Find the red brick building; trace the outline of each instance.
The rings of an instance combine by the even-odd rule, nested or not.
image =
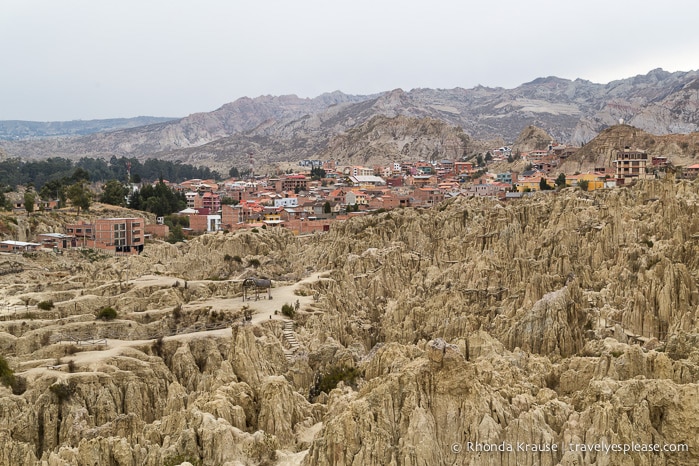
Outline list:
[[[65,226],[66,234],[75,236],[77,246],[90,247],[121,253],[140,253],[143,249],[145,220],[141,218],[101,218],[92,223],[85,223],[69,224]]]
[[[289,191],[303,190],[304,192],[307,188],[307,184],[309,180],[303,175],[288,175],[280,179],[274,180],[274,186],[275,192],[279,193]]]
[[[444,200],[444,194],[439,189],[427,188],[418,188],[413,191],[412,196],[413,201],[412,205],[416,207],[430,207],[436,205]]]

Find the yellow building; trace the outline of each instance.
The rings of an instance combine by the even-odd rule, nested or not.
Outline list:
[[[539,191],[542,176],[538,175],[537,176],[521,178],[516,182],[515,187],[518,192]],[[549,178],[544,176],[548,185],[553,189],[555,186],[555,180]]]
[[[276,222],[281,221],[281,211],[277,210],[275,211],[265,211],[264,216],[264,221],[267,222]]]
[[[586,174],[570,175],[566,175],[566,182],[567,186],[577,187],[581,181],[587,181],[587,191],[593,191],[599,189],[603,189],[605,184],[605,180],[604,176],[598,173],[584,173]]]

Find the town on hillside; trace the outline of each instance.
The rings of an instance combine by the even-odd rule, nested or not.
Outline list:
[[[557,171],[561,163],[575,152],[577,148],[551,142],[548,149],[514,154],[508,146],[491,149],[469,161],[442,160],[394,163],[387,166],[339,166],[334,161],[301,160],[296,171],[273,177],[255,176],[233,177],[221,182],[210,179],[192,179],[178,183],[159,180],[182,199],[187,206],[173,214],[181,220],[173,222],[160,215],[153,224],[144,217],[122,218],[102,218],[63,225],[63,231],[37,234],[33,241],[6,240],[0,242],[0,252],[21,252],[48,249],[58,252],[71,248],[93,248],[116,254],[139,254],[149,238],[184,240],[188,235],[259,228],[286,228],[298,235],[329,231],[333,223],[355,216],[405,207],[428,208],[453,197],[488,197],[503,201],[520,199],[539,191],[553,192],[564,187],[574,187],[587,191],[625,186],[638,180],[659,178],[669,171],[678,176],[666,157],[648,157],[646,152],[628,147],[618,150],[612,167],[600,167],[586,173],[567,174]],[[25,196],[12,202],[11,208],[16,212],[51,211],[58,206],[59,200]],[[131,205],[129,199],[143,189],[143,185],[124,186],[124,205]],[[699,173],[699,163],[681,169],[680,177],[693,180]],[[517,160],[524,162],[522,171],[498,171],[493,168],[506,166]],[[173,236],[173,226],[179,235]],[[35,205],[24,204],[30,200]]]

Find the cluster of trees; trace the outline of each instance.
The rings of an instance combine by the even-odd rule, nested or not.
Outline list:
[[[322,179],[326,177],[326,172],[323,168],[317,167],[315,167],[311,169],[310,175],[312,180],[317,181]]]
[[[142,162],[134,158],[117,157],[113,156],[109,161],[84,157],[75,162],[65,158],[56,157],[35,161],[23,161],[18,158],[12,158],[0,161],[0,185],[9,186],[14,190],[18,185],[33,186],[38,190],[42,189],[48,183],[76,177],[91,182],[102,182],[114,179],[138,183],[142,181],[153,181],[162,178],[177,182],[192,178],[211,179],[221,179],[220,174],[206,167],[197,167],[183,163],[153,159],[148,159]],[[131,180],[127,180],[127,168],[130,164]]]
[[[127,184],[116,180],[110,180],[104,185],[103,190],[98,200],[103,203],[151,212],[159,216],[165,216],[184,209],[186,205],[186,200],[184,195],[167,186],[162,179],[154,185],[146,184],[139,189],[132,192]],[[85,174],[77,168],[74,176],[48,182],[42,188],[38,194],[31,186],[27,188],[24,195],[24,206],[29,213],[33,211],[37,194],[43,199],[57,199],[61,208],[70,200],[72,205],[80,210],[88,211],[94,196],[85,178]],[[9,210],[10,206],[4,194],[0,191],[0,209]]]
[[[566,187],[566,176],[564,173],[560,173],[555,180],[555,187],[562,188]],[[541,190],[552,190],[555,188],[549,185],[544,177],[541,177],[539,185]]]
[[[53,199],[58,201],[60,206],[64,206],[67,199],[70,199],[71,203],[79,209],[88,210],[92,199],[92,194],[88,186],[89,174],[83,169],[77,168],[68,176],[53,179],[44,183],[38,193],[36,192],[33,184],[29,184],[24,194],[24,201],[25,207],[28,212],[32,213],[37,194],[44,200]]]
[[[100,202],[113,205],[122,206],[127,206],[133,209],[151,212],[159,216],[164,217],[175,212],[182,210],[186,207],[186,200],[184,194],[176,191],[166,185],[162,178],[155,185],[145,184],[138,189],[132,192],[127,185],[117,180],[110,180],[104,186],[102,194],[100,197]]]
[[[229,176],[233,178],[244,178],[250,176],[251,173],[250,169],[243,169],[241,170],[234,166],[229,171]]]
[[[167,186],[162,179],[155,185],[145,185],[130,195],[129,207],[133,209],[151,212],[159,216],[165,216],[175,212],[178,212],[186,208],[186,200],[184,193],[178,192]]]
[[[179,195],[162,183],[164,177],[176,182],[191,178],[214,179],[220,178],[219,173],[206,167],[195,167],[191,165],[154,159],[149,159],[142,163],[135,159],[112,157],[109,161],[85,157],[75,162],[65,158],[55,157],[37,161],[23,161],[17,158],[0,160],[0,209],[11,209],[4,193],[14,191],[19,184],[27,187],[24,196],[24,203],[27,210],[32,213],[37,195],[43,200],[57,200],[60,208],[65,206],[67,199],[80,210],[88,210],[94,197],[89,187],[90,182],[106,182],[99,201],[104,203],[127,207],[127,199],[131,199],[128,206],[135,209],[149,211],[161,216],[181,210],[186,206],[184,195]],[[159,179],[159,183],[154,187],[147,184],[130,196],[129,182],[136,183]],[[130,166],[131,180],[127,180],[127,170]]]
[[[167,241],[173,244],[184,240],[185,236],[182,228],[187,228],[190,226],[189,217],[187,216],[172,215],[168,215],[164,217],[164,224],[169,226],[170,231],[168,236]]]

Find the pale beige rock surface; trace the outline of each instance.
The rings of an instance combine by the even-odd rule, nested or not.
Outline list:
[[[628,188],[589,194],[571,189],[507,204],[478,199],[454,199],[429,210],[402,209],[335,224],[328,234],[299,238],[281,230],[207,235],[179,245],[149,244],[143,256],[92,259],[76,253],[12,256],[25,270],[0,277],[0,349],[27,389],[0,387],[0,464],[55,465],[269,464],[398,465],[699,465],[699,333],[697,329],[699,261],[699,185],[663,180]],[[687,444],[689,452],[602,452],[560,451],[569,444],[632,444]],[[242,301],[241,279],[253,275],[273,278],[272,300]],[[468,451],[468,443],[559,446],[558,451]],[[94,314],[101,306],[114,306],[119,318],[108,322],[95,320]],[[275,310],[300,301],[292,326]],[[35,305],[42,300],[54,300],[55,309],[40,312]],[[243,324],[244,305],[253,311],[251,322]],[[255,258],[261,266],[247,266]]]

